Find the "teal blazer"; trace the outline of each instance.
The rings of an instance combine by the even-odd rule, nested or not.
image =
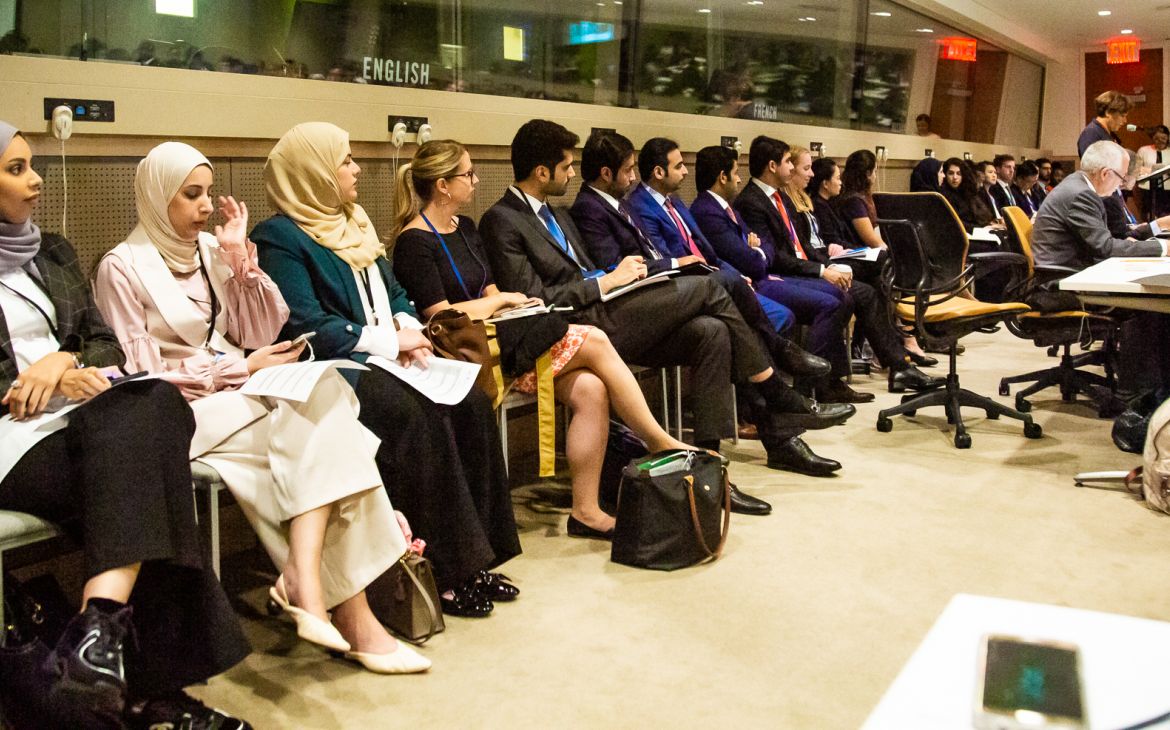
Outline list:
[[[369,355],[353,351],[367,322],[353,272],[350,266],[332,251],[318,244],[295,223],[285,215],[276,215],[262,222],[252,230],[250,237],[257,247],[260,266],[278,286],[290,310],[289,320],[281,331],[281,339],[291,339],[306,332],[317,332],[311,343],[317,359],[350,359],[364,363]],[[384,257],[376,262],[391,300],[391,309],[395,314],[403,312],[416,316],[416,311],[405,290],[394,277],[389,262]]]

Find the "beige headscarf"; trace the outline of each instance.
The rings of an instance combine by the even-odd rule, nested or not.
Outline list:
[[[177,142],[165,142],[153,148],[138,166],[135,178],[135,195],[139,223],[126,240],[149,240],[159,251],[170,270],[179,273],[191,273],[199,268],[196,242],[179,239],[169,219],[168,206],[192,170],[201,165],[212,166],[204,155],[189,145]]]
[[[317,243],[331,250],[356,270],[364,269],[386,253],[371,221],[362,207],[354,203],[342,201],[336,173],[350,151],[349,134],[331,123],[311,122],[296,125],[280,139],[270,154],[264,169],[266,192],[271,205],[292,219]]]

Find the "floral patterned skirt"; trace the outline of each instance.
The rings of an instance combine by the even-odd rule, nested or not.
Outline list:
[[[553,376],[557,375],[580,349],[589,333],[596,328],[586,325],[570,324],[566,335],[558,342],[553,345],[551,349]],[[536,393],[536,377],[535,370],[531,370],[516,379],[513,386],[515,390],[525,393]]]

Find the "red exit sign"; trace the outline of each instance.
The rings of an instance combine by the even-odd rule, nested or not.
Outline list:
[[[1107,45],[1107,55],[1106,60],[1107,64],[1122,64],[1139,62],[1140,58],[1140,41],[1135,39],[1109,41]]]
[[[945,60],[952,60],[966,62],[975,62],[977,53],[977,40],[969,38],[959,38],[953,37],[941,39],[940,44],[940,57]]]

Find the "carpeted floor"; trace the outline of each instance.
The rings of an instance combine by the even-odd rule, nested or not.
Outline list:
[[[759,442],[725,443],[738,486],[773,503],[775,512],[764,519],[735,516],[724,557],[715,564],[671,573],[648,572],[610,563],[607,543],[567,538],[563,510],[530,510],[520,489],[517,510],[525,553],[503,569],[522,586],[522,597],[483,620],[448,619],[448,629],[423,650],[435,663],[427,675],[382,678],[297,641],[290,621],[264,617],[259,584],[240,596],[255,651],[243,664],[194,693],[249,720],[258,728],[856,728],[861,724],[952,595],[967,592],[1170,620],[1170,584],[1164,579],[1170,522],[1122,493],[1073,487],[1071,476],[1080,470],[1131,468],[1139,459],[1116,450],[1109,440],[1109,424],[1087,407],[1061,403],[1055,389],[1034,398],[1034,418],[1045,428],[1042,440],[1024,439],[1020,423],[965,412],[975,444],[965,451],[955,449],[940,408],[895,420],[893,433],[879,434],[874,427],[878,407],[896,402],[879,377],[858,377],[856,386],[879,395],[845,426],[805,437],[815,450],[845,463],[838,477],[820,480],[766,469]],[[965,386],[994,397],[999,377],[1056,363],[1040,350],[1003,332],[968,336],[959,369]]]

